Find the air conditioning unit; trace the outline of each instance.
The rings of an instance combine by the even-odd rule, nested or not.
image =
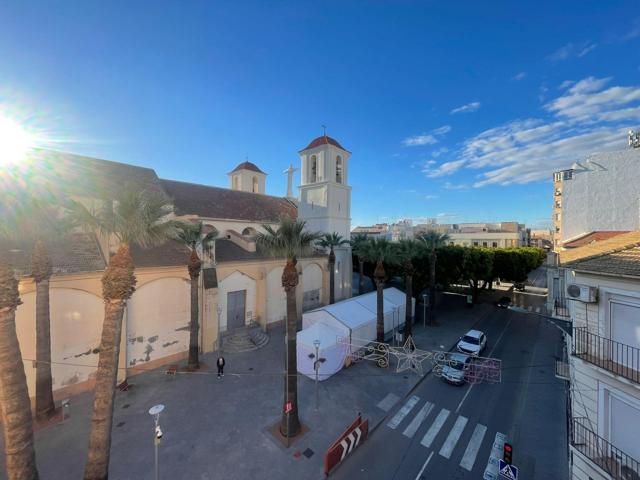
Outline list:
[[[597,303],[598,299],[598,291],[597,287],[575,284],[569,284],[567,287],[567,298],[587,303]]]

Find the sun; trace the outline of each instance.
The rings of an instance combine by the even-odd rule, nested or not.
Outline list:
[[[24,159],[27,151],[35,145],[33,136],[28,132],[18,123],[0,114],[0,165],[4,165],[8,164],[17,163]]]

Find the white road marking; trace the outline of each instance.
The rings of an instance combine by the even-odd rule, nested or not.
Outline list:
[[[408,415],[415,405],[419,400],[418,396],[413,395],[409,399],[405,404],[387,424],[387,426],[393,429],[397,428],[404,418]]]
[[[491,357],[492,354],[504,335],[511,322],[511,317],[502,331],[496,342],[489,353],[488,352],[487,357]],[[469,394],[471,390],[476,384],[471,384],[467,391],[456,408],[455,413],[458,413],[464,402]]]
[[[450,411],[446,409],[442,409],[425,435],[421,441],[421,444],[426,447],[429,448],[442,427],[449,415]]]
[[[443,445],[439,453],[442,456],[449,459],[467,423],[468,419],[463,416],[459,416],[456,421],[448,436]]]
[[[393,393],[388,393],[383,400],[380,401],[376,406],[386,412],[388,412],[400,399],[398,396]]]
[[[483,424],[477,424],[475,429],[465,451],[460,464],[461,467],[467,469],[465,470],[471,471],[475,462],[476,457],[487,429]]]
[[[433,408],[434,404],[430,402],[426,402],[410,423],[406,428],[403,433],[403,435],[412,438],[422,423],[429,414]]]
[[[421,469],[415,479],[416,480],[420,480],[423,473],[427,465],[431,459],[433,455],[434,452],[431,452],[429,456],[423,465]]]

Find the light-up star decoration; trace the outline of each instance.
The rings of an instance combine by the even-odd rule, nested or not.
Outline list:
[[[398,373],[408,370],[410,370],[419,375],[424,376],[422,364],[424,361],[433,357],[433,352],[426,351],[417,349],[412,336],[409,336],[402,347],[389,347],[389,353],[395,356],[398,360],[396,371]]]

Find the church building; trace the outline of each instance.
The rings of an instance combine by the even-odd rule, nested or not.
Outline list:
[[[288,170],[287,197],[266,195],[267,174],[252,162],[244,161],[230,171],[228,188],[158,178],[153,169],[46,150],[34,151],[23,174],[59,188],[71,198],[95,208],[103,197],[128,181],[134,180],[145,188],[164,193],[170,199],[175,219],[202,221],[207,229],[217,229],[219,235],[211,252],[201,252],[203,270],[200,276],[200,346],[202,353],[217,350],[219,334],[258,325],[265,332],[284,321],[286,314],[285,293],[280,283],[285,261],[271,256],[257,247],[254,236],[266,225],[277,226],[280,219],[286,217],[304,220],[309,230],[325,233],[335,232],[349,240],[351,189],[348,184],[348,165],[350,153],[335,140],[325,135],[315,139],[299,152],[301,180],[298,199],[292,196],[293,167]],[[59,399],[92,388],[97,363],[103,316],[101,277],[116,243],[96,232],[76,232],[61,240],[50,239],[47,243],[54,271],[50,284],[51,331],[54,395]],[[121,379],[147,369],[175,362],[186,357],[189,343],[190,293],[186,248],[172,241],[145,250],[133,245],[130,251],[136,267],[137,289],[127,304],[120,355]],[[30,275],[30,245],[0,245],[0,256],[11,264],[19,275],[22,304],[18,307],[16,323],[31,397],[35,395],[35,365],[28,361],[35,359],[35,285]],[[298,313],[329,303],[328,252],[316,248],[313,253],[297,261],[300,278],[297,295]],[[347,246],[335,249],[335,300],[351,297],[351,249]]]

